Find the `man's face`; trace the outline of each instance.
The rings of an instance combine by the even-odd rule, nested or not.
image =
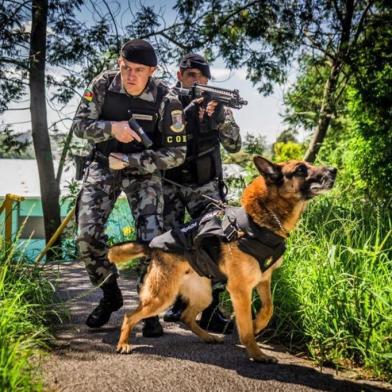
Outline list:
[[[206,85],[207,85],[208,81],[208,78],[204,75],[202,73],[199,69],[195,68],[190,68],[182,71],[183,72],[179,71],[177,73],[177,77],[178,79],[181,83],[183,88],[191,88],[195,82],[199,84]]]
[[[118,61],[120,69],[121,77],[123,86],[127,93],[131,95],[140,95],[144,90],[148,82],[150,76],[152,76],[155,71],[156,67],[152,67],[128,61],[121,56]]]

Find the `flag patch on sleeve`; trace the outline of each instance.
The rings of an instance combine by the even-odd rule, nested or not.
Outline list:
[[[89,88],[87,88],[84,93],[83,96],[83,98],[89,102],[91,102],[93,98],[93,91]]]

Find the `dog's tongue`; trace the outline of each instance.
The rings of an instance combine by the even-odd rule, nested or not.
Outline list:
[[[310,189],[315,190],[320,189],[322,188],[322,184],[314,182],[310,185]]]
[[[324,186],[324,184],[317,183],[313,183],[310,185],[310,189],[313,194],[319,194],[327,191],[327,190]]]

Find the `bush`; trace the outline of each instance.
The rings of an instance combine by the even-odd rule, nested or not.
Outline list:
[[[304,145],[290,141],[286,142],[278,142],[274,144],[273,153],[274,151],[274,161],[279,162],[284,162],[289,160],[296,159],[300,160],[304,158],[303,157],[305,150]]]
[[[36,367],[34,357],[45,344],[50,335],[46,323],[48,315],[48,305],[52,302],[53,294],[52,288],[45,276],[41,267],[26,264],[22,257],[14,254],[15,248],[6,250],[2,244],[0,254],[0,381],[0,391],[38,391],[43,390],[39,372]]]
[[[392,380],[392,363],[391,359],[392,347],[392,288],[390,284],[390,278],[392,270],[392,216],[365,208],[343,208],[329,196],[314,202],[289,241],[284,263],[275,275],[273,290],[275,307],[274,326],[277,336],[295,346],[302,348],[307,347],[313,359],[320,364],[333,362],[337,367],[348,360],[370,369],[377,376]]]

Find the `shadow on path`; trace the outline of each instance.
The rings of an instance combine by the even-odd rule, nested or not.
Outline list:
[[[238,345],[239,340],[236,334],[226,337],[223,345],[206,345],[190,332],[173,323],[164,323],[165,335],[160,338],[143,338],[140,332],[141,324],[136,327],[131,337],[133,352],[127,356],[115,353],[123,312],[136,308],[137,298],[135,279],[131,275],[127,280],[119,279],[124,294],[125,308],[114,314],[108,325],[98,330],[91,330],[84,325],[84,320],[100,298],[100,292],[96,290],[67,304],[70,310],[70,320],[65,324],[59,325],[56,334],[58,341],[58,347],[52,355],[60,363],[69,367],[81,369],[95,366],[94,370],[99,373],[97,358],[100,366],[116,367],[116,371],[124,375],[124,379],[135,380],[144,380],[144,389],[150,379],[169,391],[173,379],[177,382],[174,386],[178,390],[198,390],[188,387],[190,376],[198,378],[194,383],[207,386],[216,385],[227,385],[223,390],[294,391],[298,390],[349,391],[380,391],[391,390],[389,384],[378,383],[369,381],[357,381],[339,378],[332,369],[324,369],[323,374],[311,366],[310,362],[286,353],[277,346],[261,345],[266,354],[277,356],[278,364],[261,364],[249,361],[244,348]],[[91,288],[86,273],[79,263],[60,266],[57,282],[60,299],[67,300],[80,296]],[[52,370],[50,367],[49,380],[62,378],[59,374],[51,374]],[[159,374],[164,371],[169,376],[167,383]],[[138,390],[134,383],[131,389],[124,388],[119,390]],[[142,366],[147,366],[146,374],[142,374]]]

